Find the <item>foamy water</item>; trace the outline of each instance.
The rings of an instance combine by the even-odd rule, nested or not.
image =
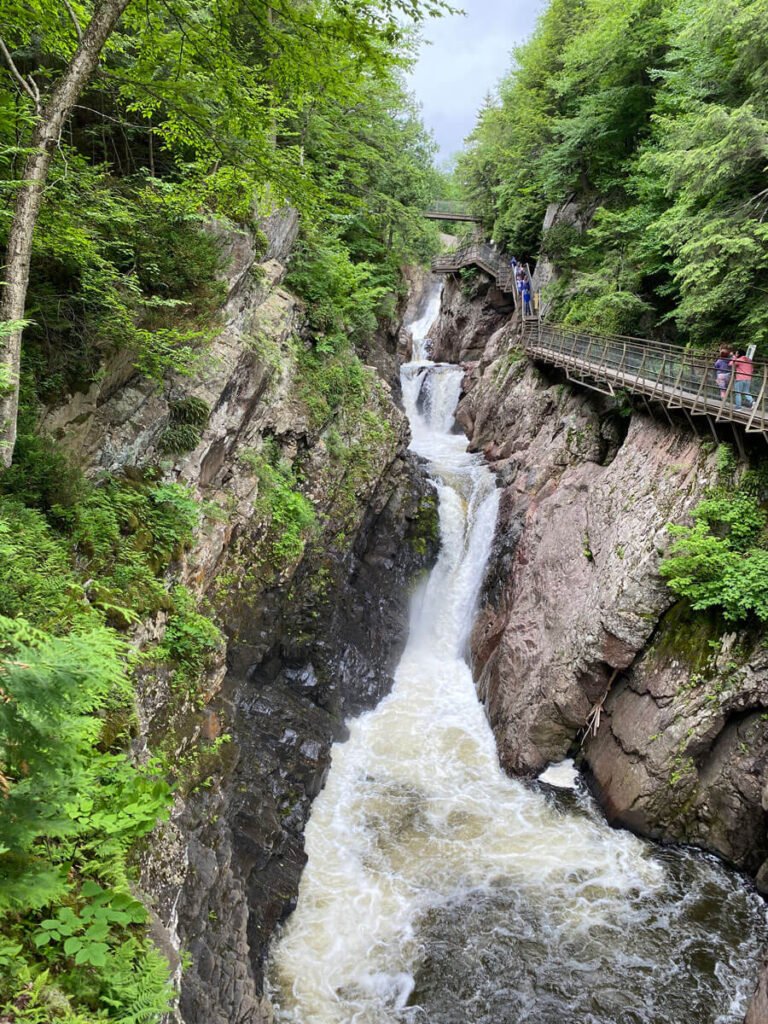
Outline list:
[[[498,498],[491,473],[453,429],[462,376],[459,368],[429,363],[424,344],[440,300],[436,284],[422,320],[413,325],[414,361],[402,369],[403,394],[416,452],[425,457],[439,496],[441,548],[436,566],[412,602],[410,634],[390,695],[373,711],[352,722],[348,741],[335,745],[328,783],[316,800],[306,832],[307,857],[297,907],[273,946],[268,975],[277,1020],[289,1024],[385,1024],[391,1022],[446,1024],[570,1024],[577,1021],[598,1024],[724,1024],[741,1020],[756,974],[767,925],[762,902],[749,888],[711,859],[682,851],[663,851],[629,834],[608,828],[579,787],[572,765],[558,765],[544,782],[578,789],[576,795],[523,785],[501,773],[493,739],[466,660],[466,648],[494,532]]]

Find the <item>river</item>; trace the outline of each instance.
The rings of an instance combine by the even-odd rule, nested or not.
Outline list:
[[[268,973],[270,995],[280,1024],[734,1024],[742,1022],[768,934],[764,904],[745,881],[706,855],[678,848],[663,848],[607,826],[574,771],[566,764],[548,778],[569,788],[518,782],[501,772],[493,739],[466,660],[467,643],[494,531],[498,498],[492,474],[453,425],[463,375],[460,368],[427,360],[426,338],[437,311],[440,287],[435,283],[423,316],[413,324],[414,359],[402,368],[403,397],[412,432],[412,448],[425,459],[439,497],[441,548],[435,568],[413,598],[409,639],[390,694],[372,711],[351,722],[349,739],[335,746],[327,784],[315,802],[306,833],[307,860],[296,909],[273,944]]]

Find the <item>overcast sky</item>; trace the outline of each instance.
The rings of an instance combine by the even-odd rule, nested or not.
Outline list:
[[[512,47],[531,33],[542,0],[451,0],[453,6],[463,8],[467,13],[429,20],[423,34],[433,45],[423,45],[418,63],[409,77],[409,86],[423,106],[423,120],[434,132],[441,149],[438,160],[449,158],[462,148],[463,141],[472,129],[476,115],[488,91],[493,89],[510,66]]]

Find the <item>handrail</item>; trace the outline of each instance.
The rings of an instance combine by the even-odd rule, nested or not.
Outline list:
[[[427,208],[422,211],[422,216],[428,219],[478,222],[482,219],[460,200],[433,200]]]
[[[729,420],[743,426],[747,433],[765,433],[768,410],[768,362],[753,361],[751,379],[747,382],[737,381],[733,368],[718,380],[712,356],[660,342],[605,334],[527,317],[524,324],[523,346],[528,356],[562,368],[569,378],[588,386],[605,385],[599,389],[615,395],[617,388],[653,399],[670,408],[682,408],[695,414],[712,416],[716,421]],[[752,383],[760,385],[759,394],[753,394]]]
[[[458,200],[433,200],[426,209],[430,212],[461,213],[469,211],[464,203]]]

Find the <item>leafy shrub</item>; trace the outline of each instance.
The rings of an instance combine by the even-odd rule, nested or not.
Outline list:
[[[75,623],[107,621],[124,628],[140,616],[171,605],[161,574],[190,542],[200,519],[200,508],[189,490],[177,484],[144,485],[109,479],[102,486],[91,489],[79,504],[68,508],[52,506],[59,526],[55,528],[38,510],[27,508],[15,499],[0,499],[0,613],[10,616],[23,615],[37,625],[60,632]]]
[[[311,421],[314,426],[322,426],[330,422],[342,408],[361,410],[370,394],[371,379],[360,360],[347,344],[331,356],[315,350],[301,352],[299,356],[299,394],[309,408]]]
[[[54,533],[42,513],[25,507],[15,500],[2,499],[0,503],[0,614],[13,618],[22,615],[37,622],[44,621],[53,628],[58,620],[71,618],[78,603],[82,609],[85,604],[84,592],[80,581],[72,566],[70,553],[66,545]]]
[[[5,935],[0,941],[0,1010],[15,1019],[18,1007],[25,1007],[25,1020],[42,1023],[61,1018],[76,1024],[106,1017],[151,1024],[167,1009],[170,993],[167,964],[145,937],[146,910],[130,895],[126,863],[129,848],[169,813],[171,790],[152,764],[139,769],[123,754],[101,749],[102,715],[113,709],[132,707],[132,687],[125,670],[129,650],[126,641],[96,621],[95,614],[67,636],[54,636],[31,626],[24,618],[0,615],[0,666],[3,696],[0,706],[0,901]],[[47,575],[54,598],[79,589],[73,572],[63,560],[65,545],[57,546],[41,513],[17,507],[17,524],[23,529],[12,536],[20,553],[42,543],[47,563],[33,576]],[[70,996],[94,1012],[80,1017],[70,1011]],[[30,604],[48,599],[41,591],[28,595]]]
[[[651,307],[636,295],[626,291],[611,291],[605,294],[592,297],[587,294],[580,295],[573,302],[564,322],[591,327],[603,333],[626,335],[638,335],[644,331],[644,323],[651,311]]]
[[[742,489],[732,492],[721,489],[707,496],[692,513],[694,527],[670,526],[670,533],[675,539],[668,556],[659,570],[673,592],[690,599],[693,610],[720,608],[727,620],[734,621],[743,620],[753,615],[762,621],[768,621],[768,554],[765,529],[768,517],[755,496]]]
[[[260,485],[256,506],[258,511],[269,521],[272,538],[270,546],[272,560],[278,569],[297,561],[303,552],[306,541],[316,526],[316,515],[313,505],[298,489],[298,482],[289,463],[279,459],[279,453],[274,439],[267,439],[261,452],[248,451],[241,453],[241,461],[257,475]]]
[[[52,439],[47,435],[35,433],[29,415],[23,415],[15,448],[13,464],[0,474],[0,494],[12,496],[28,506],[39,509],[55,520],[52,510],[57,506],[70,507],[80,500],[86,489],[82,474],[77,468],[71,465]]]
[[[30,326],[25,330],[23,364],[38,399],[48,402],[90,384],[103,357],[119,348],[135,351],[137,369],[156,379],[169,371],[190,372],[200,363],[209,335],[207,328],[223,297],[224,285],[220,278],[221,242],[205,228],[199,200],[180,183],[148,181],[140,175],[118,182],[109,174],[73,153],[70,176],[51,184],[52,198],[41,214],[28,296]]]
[[[354,344],[364,344],[376,330],[384,301],[391,291],[391,284],[377,282],[379,272],[374,264],[364,261],[354,263],[348,250],[340,240],[327,236],[305,238],[294,253],[287,283],[307,304],[307,319],[320,351],[330,353],[340,350],[348,339]]]
[[[163,638],[156,652],[159,656],[176,664],[180,681],[188,681],[194,678],[204,667],[209,656],[222,642],[221,632],[211,619],[197,611],[193,595],[185,587],[177,586],[172,592],[173,608]]]

